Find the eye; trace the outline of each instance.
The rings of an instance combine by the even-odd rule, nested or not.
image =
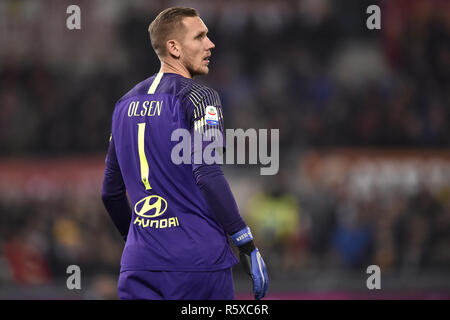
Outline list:
[[[205,37],[207,35],[205,33],[201,33],[197,35],[194,39],[199,40]]]

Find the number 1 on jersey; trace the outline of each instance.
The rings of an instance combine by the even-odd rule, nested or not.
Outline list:
[[[148,180],[149,172],[149,167],[145,154],[145,146],[144,142],[145,134],[145,129],[146,123],[138,123],[138,148],[140,163],[141,175],[141,179],[147,191],[151,189],[151,187]]]

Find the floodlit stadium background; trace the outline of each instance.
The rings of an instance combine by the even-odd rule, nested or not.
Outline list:
[[[201,1],[1,0],[0,9],[0,299],[114,299],[123,243],[102,205],[100,195],[104,161],[110,130],[110,119],[115,102],[136,83],[158,71],[159,63],[151,48],[147,31],[148,24],[162,9],[176,4],[196,7],[210,30],[210,37],[215,44],[208,76],[198,79],[219,91],[225,110],[226,128],[280,129],[280,173],[275,176],[259,176],[259,165],[225,165],[225,171],[243,216],[251,227],[268,267],[270,279],[268,299],[450,298],[450,86],[450,2],[429,0],[349,1],[310,0],[288,1]],[[237,298],[251,298],[251,284],[238,264],[234,270]],[[80,265],[82,290],[69,291],[66,286],[66,267],[72,264]],[[81,7],[81,30],[71,31],[66,28],[66,7],[75,3]],[[366,8],[372,4],[381,6],[382,30],[368,30]],[[366,289],[367,267],[373,263],[381,267],[381,290]]]

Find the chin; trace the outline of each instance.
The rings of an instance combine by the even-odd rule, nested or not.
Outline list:
[[[194,70],[190,70],[190,72],[193,77],[196,76],[207,75],[209,72],[209,67],[205,66],[203,67],[201,67]]]
[[[209,68],[207,67],[203,68],[202,69],[202,75],[207,75],[209,72]]]

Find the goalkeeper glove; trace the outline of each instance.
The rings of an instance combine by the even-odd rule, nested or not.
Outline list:
[[[247,227],[230,236],[232,240],[238,248],[240,253],[240,260],[246,272],[249,274],[253,281],[253,288],[254,296],[256,300],[262,299],[266,294],[268,287],[268,277],[266,267],[258,249],[255,246],[253,242],[253,237],[249,227]]]

